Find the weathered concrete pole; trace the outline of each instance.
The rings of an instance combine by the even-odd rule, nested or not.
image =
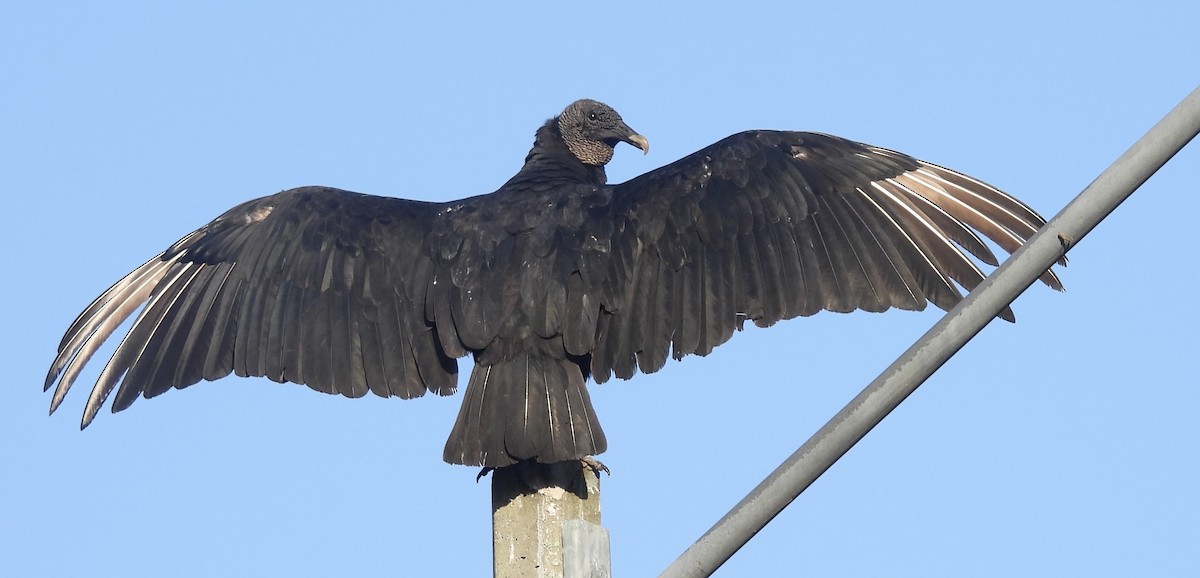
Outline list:
[[[609,564],[607,532],[600,528],[600,503],[599,480],[595,471],[578,461],[569,461],[550,464],[526,462],[492,471],[492,488],[494,576],[498,578],[544,578],[607,577]],[[568,547],[564,549],[564,522],[573,522],[566,527]],[[573,569],[564,575],[567,566]]]

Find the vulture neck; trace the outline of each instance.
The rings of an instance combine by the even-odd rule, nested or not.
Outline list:
[[[551,119],[537,131],[534,145],[526,157],[524,165],[518,173],[505,184],[503,188],[547,187],[568,184],[581,184],[604,185],[606,181],[606,175],[603,165],[589,165],[582,162],[569,150],[558,128],[557,119]]]

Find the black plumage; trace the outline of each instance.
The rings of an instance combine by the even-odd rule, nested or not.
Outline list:
[[[581,99],[542,126],[520,172],[494,193],[441,204],[372,196],[323,187],[302,187],[243,203],[186,236],[117,282],[90,305],[67,330],[46,380],[46,389],[56,383],[53,412],[96,350],[134,311],[142,310],[93,387],[81,424],[86,427],[115,388],[113,412],[136,400],[233,373],[299,383],[327,393],[411,397],[456,391],[458,358],[470,354],[477,360],[443,458],[452,463],[501,467],[527,458],[552,463],[600,453],[607,447],[584,382],[658,371],[670,356],[706,355],[748,320],[759,326],[820,311],[922,309],[928,301],[946,310],[962,299],[955,283],[971,290],[984,276],[964,250],[990,266],[998,261],[978,236],[979,232],[1010,253],[1045,223],[1024,203],[978,180],[897,152],[822,134],[769,131],[742,132],[618,186],[606,184],[604,168],[619,141],[645,150],[649,144],[603,103]],[[1061,290],[1054,272],[1046,271],[1041,281]]]

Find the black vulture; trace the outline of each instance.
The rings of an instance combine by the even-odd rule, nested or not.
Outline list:
[[[585,458],[607,448],[584,382],[658,371],[669,357],[709,354],[748,320],[761,327],[821,311],[923,309],[927,301],[947,310],[984,277],[965,251],[994,267],[996,259],[977,232],[1011,253],[1046,221],[1022,202],[977,179],[897,152],[825,134],[758,130],[742,132],[622,184],[608,185],[604,168],[620,141],[646,151],[649,141],[633,131],[611,107],[593,100],[579,100],[542,125],[520,171],[494,193],[443,203],[386,198],[324,187],[301,187],[243,203],[187,235],[118,281],[89,305],[67,330],[47,377],[45,389],[57,382],[50,409],[54,411],[97,348],[135,311],[141,311],[98,378],[85,407],[81,427],[87,426],[117,385],[112,412],[173,389],[234,374],[302,384],[330,394],[412,397],[457,390],[457,358],[472,354],[476,362],[443,458],[450,463],[500,468],[526,459],[546,463]],[[1040,280],[1061,290],[1056,274],[1048,270]]]

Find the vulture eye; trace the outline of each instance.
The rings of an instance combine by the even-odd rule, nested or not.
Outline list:
[[[589,120],[593,121],[597,120],[597,114],[594,112],[590,112],[588,115]]]

